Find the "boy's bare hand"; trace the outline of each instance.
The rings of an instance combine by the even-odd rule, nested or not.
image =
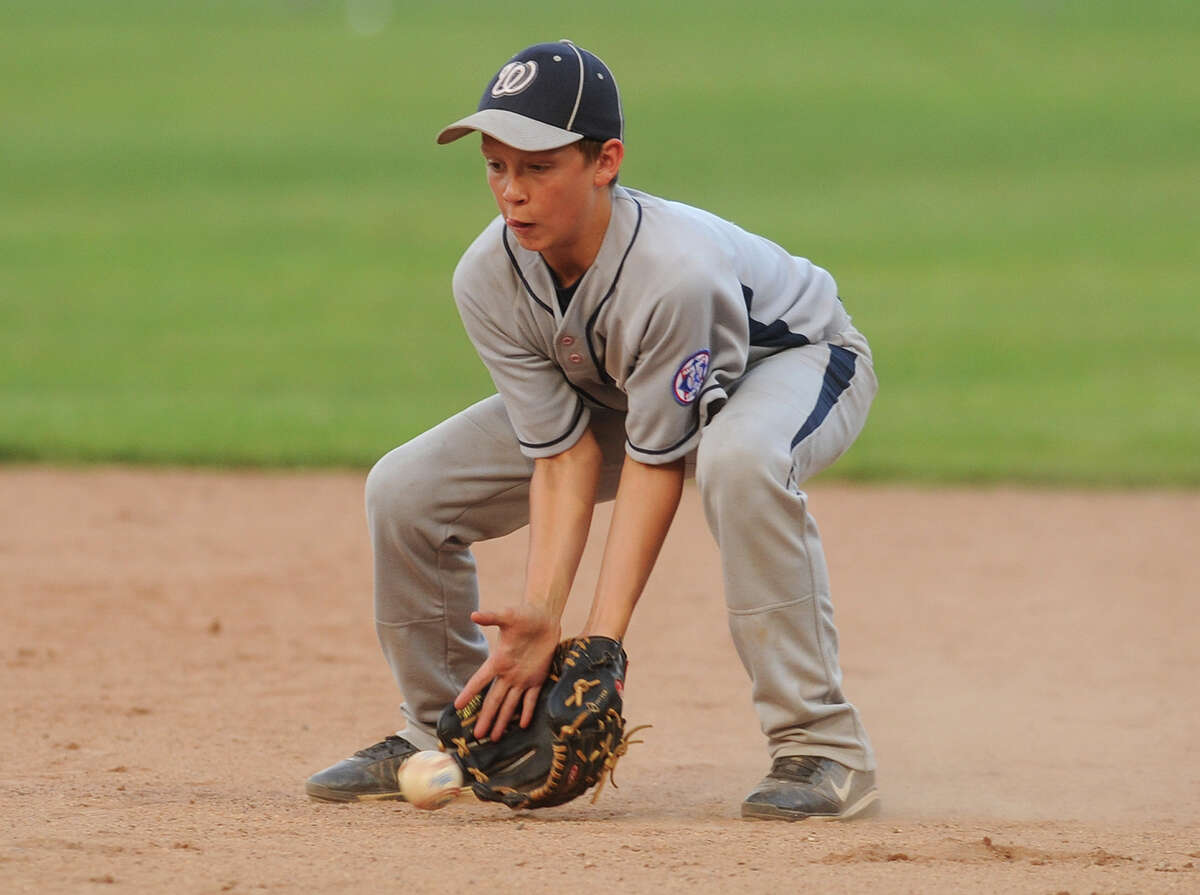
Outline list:
[[[455,709],[461,709],[490,683],[474,729],[476,738],[488,737],[494,741],[500,739],[506,726],[520,708],[520,727],[527,727],[532,720],[541,686],[546,678],[555,648],[562,635],[559,621],[540,608],[528,603],[495,612],[474,611],[470,617],[477,625],[498,627],[500,635],[496,647],[454,700]]]

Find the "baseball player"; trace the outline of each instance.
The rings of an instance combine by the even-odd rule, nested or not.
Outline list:
[[[487,687],[474,734],[499,739],[511,719],[527,726],[561,630],[560,620],[586,541],[596,500],[616,501],[584,635],[622,639],[677,507],[686,476],[694,476],[721,557],[730,632],[751,681],[752,696],[773,764],[742,804],[742,816],[756,818],[856,817],[876,810],[875,759],[858,712],[843,694],[826,559],[802,484],[845,452],[861,430],[877,388],[868,342],[852,324],[828,271],[710,213],[616,184],[624,154],[622,109],[616,80],[601,59],[568,41],[533,45],[512,57],[492,77],[475,112],[440,131],[440,144],[477,133],[490,189],[500,212],[465,252],[453,276],[453,291],[462,322],[499,392],[385,455],[366,479],[366,504],[375,565],[375,612],[379,640],[404,697],[402,730],[311,777],[306,790],[313,798],[340,801],[401,798],[395,773],[413,751],[438,747],[434,727],[448,702],[460,709]],[[524,590],[501,612],[480,612],[471,544],[531,526]],[[481,626],[497,627],[497,645],[490,654]]]

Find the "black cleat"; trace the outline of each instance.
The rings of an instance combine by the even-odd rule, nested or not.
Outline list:
[[[743,801],[741,812],[743,818],[787,820],[792,821],[810,818],[845,820],[877,814],[880,807],[874,772],[853,770],[829,758],[812,756],[796,756],[776,758],[769,773]]]
[[[399,771],[407,759],[420,750],[407,740],[392,734],[385,739],[311,776],[305,785],[308,796],[318,801],[348,802],[372,800],[404,800],[398,780]]]

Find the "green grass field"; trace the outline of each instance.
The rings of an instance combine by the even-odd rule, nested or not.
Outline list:
[[[486,78],[516,48],[567,35],[605,57],[622,83],[628,125],[624,183],[710,208],[832,269],[855,319],[872,340],[883,388],[866,432],[835,470],[843,478],[1200,487],[1200,225],[1200,12],[1195,2],[859,2],[510,4],[295,0],[171,3],[9,2],[0,4],[0,461],[360,466],[491,389],[461,329],[448,288],[456,257],[494,212],[471,145],[434,146],[437,129],[472,109]]]

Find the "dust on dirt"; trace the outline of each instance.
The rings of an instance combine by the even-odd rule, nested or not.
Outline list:
[[[883,815],[847,824],[747,822],[738,817],[739,802],[768,764],[725,622],[717,556],[691,488],[626,639],[631,661],[625,708],[631,723],[653,723],[597,801],[524,814],[464,799],[437,813],[394,803],[342,806],[309,802],[302,793],[306,776],[393,730],[399,698],[375,641],[360,473],[280,473],[7,467],[0,470],[0,666],[3,670],[0,793],[0,878],[5,892],[445,891],[471,885],[530,894],[601,886],[632,894],[663,890],[771,892],[802,886],[821,892],[1200,892],[1200,704],[1195,683],[1200,651],[1195,623],[1200,494],[906,488],[817,483],[808,490],[830,554],[847,692],[862,710],[879,754]],[[501,606],[519,593],[525,542],[521,533],[478,547],[484,605]],[[566,629],[582,621],[608,515],[600,507]]]

